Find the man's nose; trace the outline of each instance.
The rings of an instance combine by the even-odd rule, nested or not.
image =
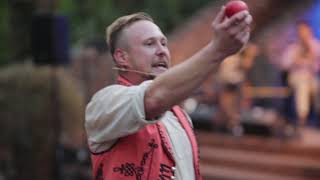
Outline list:
[[[160,43],[159,43],[157,47],[157,52],[155,53],[159,56],[166,56],[168,51],[167,47],[165,46]]]

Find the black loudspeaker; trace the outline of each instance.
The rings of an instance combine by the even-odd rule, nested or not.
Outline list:
[[[69,26],[67,18],[63,16],[49,15],[37,15],[33,17],[31,29],[31,33],[32,55],[33,55],[35,64],[40,65],[53,65],[68,64],[69,60]]]

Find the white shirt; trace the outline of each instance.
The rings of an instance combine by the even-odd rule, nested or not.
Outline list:
[[[156,122],[158,120],[146,120],[144,108],[144,97],[145,91],[152,81],[146,81],[137,86],[132,86],[128,87],[120,85],[114,85],[106,87],[95,94],[87,106],[85,118],[85,126],[88,139],[88,144],[92,152],[99,152],[109,149],[117,140],[117,139],[136,132],[145,126]],[[176,166],[175,177],[179,180],[195,180],[193,157],[191,144],[185,131],[177,119],[171,111],[168,111],[164,113],[160,119],[163,123],[168,133],[173,151],[174,159],[175,157]]]

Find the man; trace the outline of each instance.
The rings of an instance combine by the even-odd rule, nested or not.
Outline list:
[[[225,17],[225,8],[223,7],[213,22],[212,27],[215,38],[196,54],[177,66],[170,68],[170,53],[167,46],[167,40],[159,28],[147,14],[139,13],[121,17],[109,26],[107,30],[107,40],[112,55],[119,70],[118,85],[114,85],[104,88],[94,95],[86,110],[86,130],[88,138],[89,147],[92,153],[93,175],[95,179],[132,179],[141,180],[170,179],[189,180],[200,179],[198,156],[198,148],[192,131],[191,122],[185,113],[176,105],[190,95],[206,78],[209,73],[216,71],[224,58],[239,51],[248,41],[250,34],[250,25],[252,18],[248,11],[243,11],[229,18]]]

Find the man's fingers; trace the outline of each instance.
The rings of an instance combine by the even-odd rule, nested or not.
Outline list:
[[[238,33],[237,32],[236,39],[238,40],[242,43],[244,44],[247,43],[250,37],[250,27],[246,26],[248,27],[246,27],[241,31]]]
[[[225,8],[223,5],[222,7],[218,13],[213,23],[214,24],[218,24],[222,22],[224,20],[225,16]]]
[[[248,17],[246,16],[250,16],[249,12],[247,11],[242,11],[234,15],[230,18],[224,22],[223,27],[224,25],[227,29],[228,28],[233,25],[236,25],[243,21]],[[250,23],[251,23],[250,19],[246,20]]]
[[[235,36],[240,32],[244,31],[247,26],[248,28],[248,24],[245,24],[247,23],[243,21],[239,23],[239,24],[231,26],[228,30],[230,34],[230,35],[234,35]]]
[[[251,15],[249,14],[250,15],[246,16],[245,20],[246,24],[250,25],[252,23],[253,19]]]

